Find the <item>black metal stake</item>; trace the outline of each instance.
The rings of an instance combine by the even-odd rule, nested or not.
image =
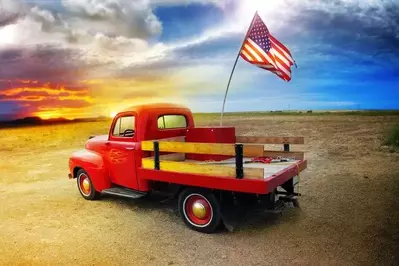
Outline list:
[[[288,144],[284,144],[284,150],[285,152],[289,152],[290,150],[290,145]]]
[[[243,144],[236,144],[235,147],[235,154],[236,172],[236,177],[237,179],[241,179],[244,177],[243,164]]]
[[[158,141],[154,141],[153,143],[154,147],[154,169],[156,170],[160,170],[160,163],[159,156],[160,158],[159,151],[159,143]]]

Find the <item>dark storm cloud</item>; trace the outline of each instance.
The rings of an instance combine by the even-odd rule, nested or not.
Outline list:
[[[22,54],[22,50],[18,49],[10,49],[6,50],[0,51],[0,62],[1,62],[3,67],[7,66],[5,64],[10,61],[17,60],[17,59],[22,57],[23,53]]]
[[[19,19],[20,15],[18,14],[6,14],[4,15],[0,15],[0,28],[10,24],[16,23],[15,22]]]
[[[13,48],[0,50],[0,79],[7,79],[39,80],[43,82],[63,82],[74,83],[84,71],[83,71],[85,64],[79,60],[80,54],[78,51],[69,49],[61,49],[53,46],[45,45],[37,45],[39,46],[28,48]]]
[[[368,8],[362,8],[355,5],[339,7],[340,1],[336,1],[337,8],[332,12],[329,10],[311,9],[303,10],[289,22],[303,29],[302,35],[298,38],[303,40],[305,38],[310,42],[315,43],[319,43],[321,51],[335,52],[348,53],[353,52],[367,54],[380,57],[394,56],[398,56],[399,48],[399,3],[388,3],[382,2],[379,7],[371,6]]]

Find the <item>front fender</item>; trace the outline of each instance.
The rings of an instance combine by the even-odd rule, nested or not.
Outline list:
[[[104,161],[101,155],[92,151],[84,149],[73,153],[69,160],[69,168],[70,172],[74,178],[77,178],[76,174],[79,169],[84,169],[89,175],[94,186],[95,190],[100,192],[105,189],[111,187],[111,183],[109,177],[107,169],[106,169]]]

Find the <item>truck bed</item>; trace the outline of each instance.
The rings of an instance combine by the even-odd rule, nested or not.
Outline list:
[[[246,163],[243,164],[244,169],[247,168],[254,168],[263,169],[263,178],[266,179],[282,171],[283,171],[293,165],[297,165],[302,161],[300,160],[295,160],[293,161],[288,162],[268,163],[270,164],[264,163],[260,163],[256,162]],[[231,158],[231,159],[224,160],[217,162],[205,162],[190,160],[186,160],[186,162],[190,162],[195,163],[202,165],[215,165],[213,164],[220,165],[234,167],[235,167],[235,158]],[[252,158],[246,157],[244,157],[244,162],[251,161]]]
[[[240,143],[199,143],[185,142],[184,138],[180,137],[176,139],[143,141],[142,146],[142,150],[153,152],[153,156],[142,158],[142,165],[139,169],[139,176],[147,180],[166,182],[184,185],[251,193],[264,194],[272,192],[279,186],[299,175],[307,166],[307,162],[303,157],[303,152],[277,151],[264,151],[264,144],[248,143],[244,144]],[[280,156],[293,159],[287,162],[269,163],[264,163],[250,162],[251,158],[262,157],[270,157],[275,158]],[[201,154],[222,155],[229,159],[211,161],[207,160],[193,160],[189,154]],[[256,138],[252,137],[251,139],[245,138],[240,139],[260,143],[271,138]],[[278,140],[279,141],[286,141],[284,139]]]

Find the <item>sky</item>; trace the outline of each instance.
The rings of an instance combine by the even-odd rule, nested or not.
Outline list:
[[[304,0],[65,0],[0,0],[0,121],[36,115],[45,118],[64,117],[68,118],[109,116],[132,105],[150,102],[171,102],[182,103],[196,112],[220,112],[230,72],[256,9],[274,37],[290,50],[299,68],[292,68],[292,80],[287,82],[268,72],[239,59],[230,87],[225,110],[232,111],[371,109],[399,109],[399,2],[395,0],[332,0],[326,1]]]

